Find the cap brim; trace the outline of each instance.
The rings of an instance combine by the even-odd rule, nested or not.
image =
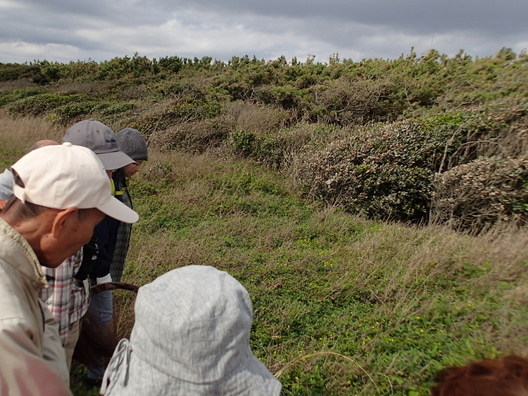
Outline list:
[[[96,208],[105,214],[117,220],[127,223],[134,223],[138,221],[139,215],[133,210],[124,204],[114,197],[111,197],[111,199]]]
[[[136,162],[122,151],[113,151],[115,152],[101,153],[96,153],[97,157],[99,158],[102,163],[105,170],[116,170],[121,168],[127,165]]]

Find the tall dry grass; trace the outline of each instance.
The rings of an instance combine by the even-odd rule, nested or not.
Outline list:
[[[41,118],[29,117],[21,117],[13,118],[9,116],[5,110],[0,109],[0,168],[4,168],[9,166],[25,153],[33,144],[39,140],[48,139],[60,141],[65,131],[61,128]]]

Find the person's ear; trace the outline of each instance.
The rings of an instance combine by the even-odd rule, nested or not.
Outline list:
[[[52,234],[56,239],[60,234],[68,225],[72,220],[77,219],[78,208],[74,207],[72,207],[59,211],[55,217],[52,224]]]

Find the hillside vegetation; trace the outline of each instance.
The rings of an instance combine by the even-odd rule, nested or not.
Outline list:
[[[228,62],[215,61],[207,57],[191,60],[174,56],[151,60],[137,55],[99,63],[88,61],[62,64],[39,61],[28,64],[0,64],[0,105],[14,115],[43,116],[51,122],[65,127],[83,118],[94,117],[118,129],[126,126],[138,129],[148,137],[150,145],[164,151],[181,150],[194,154],[214,150],[234,158],[247,158],[290,174],[292,182],[313,198],[374,219],[448,224],[456,229],[477,232],[503,221],[525,224],[528,213],[527,164],[528,56],[503,48],[493,57],[474,59],[462,51],[453,58],[431,50],[422,57],[413,52],[394,60],[366,59],[356,62],[334,56],[328,63],[302,62],[281,58],[271,61],[234,57]]]
[[[42,61],[24,65],[0,65],[0,169],[14,162],[36,139],[61,138],[66,128],[77,120],[93,116],[117,130],[126,126],[138,128],[148,138],[151,157],[129,186],[141,221],[133,227],[132,244],[124,280],[141,286],[170,269],[191,264],[213,265],[234,275],[250,292],[256,312],[251,340],[255,353],[283,383],[284,395],[427,395],[435,373],[442,366],[511,353],[528,356],[528,303],[527,162],[527,57],[502,48],[495,57],[474,59],[462,52],[451,59],[432,50],[422,58],[413,53],[394,60],[341,60],[336,57],[325,64],[292,60],[262,61],[245,57],[222,63],[207,58],[190,60],[173,57],[151,60],[138,56],[102,62],[76,62],[64,65]],[[128,335],[133,321],[133,295],[116,292],[120,334]],[[94,394],[82,387],[83,366],[76,366],[71,383],[77,396]]]

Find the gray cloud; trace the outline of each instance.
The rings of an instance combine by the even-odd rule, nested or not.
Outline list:
[[[480,56],[494,55],[501,47],[509,47],[519,52],[528,46],[528,27],[525,21],[528,14],[528,3],[524,0],[509,0],[503,3],[492,0],[445,0],[441,2],[428,0],[281,0],[257,1],[239,0],[219,0],[213,3],[208,0],[94,0],[90,2],[69,0],[0,0],[0,62],[20,62],[42,59],[62,61],[93,59],[98,61],[137,53],[150,57],[172,56],[197,57],[209,56],[226,61],[232,56],[253,55],[260,59],[271,59],[283,55],[289,58],[296,57],[303,61],[308,55],[317,55],[317,60],[324,61],[335,52],[343,58],[393,58],[414,48],[418,53],[434,48],[451,56],[462,49],[471,55]]]
[[[503,32],[526,32],[524,25],[528,16],[528,6],[525,0],[510,0],[506,2],[479,0],[398,0],[333,0],[329,1],[311,0],[270,0],[266,2],[256,2],[244,0],[226,0],[212,4],[209,0],[180,0],[176,2],[168,0],[159,0],[158,4],[166,9],[196,8],[202,11],[214,10],[219,13],[228,15],[245,14],[287,17],[293,19],[313,18],[343,23],[355,23],[379,26],[386,26],[396,29],[403,29],[414,33],[435,31],[439,33],[461,28]]]

